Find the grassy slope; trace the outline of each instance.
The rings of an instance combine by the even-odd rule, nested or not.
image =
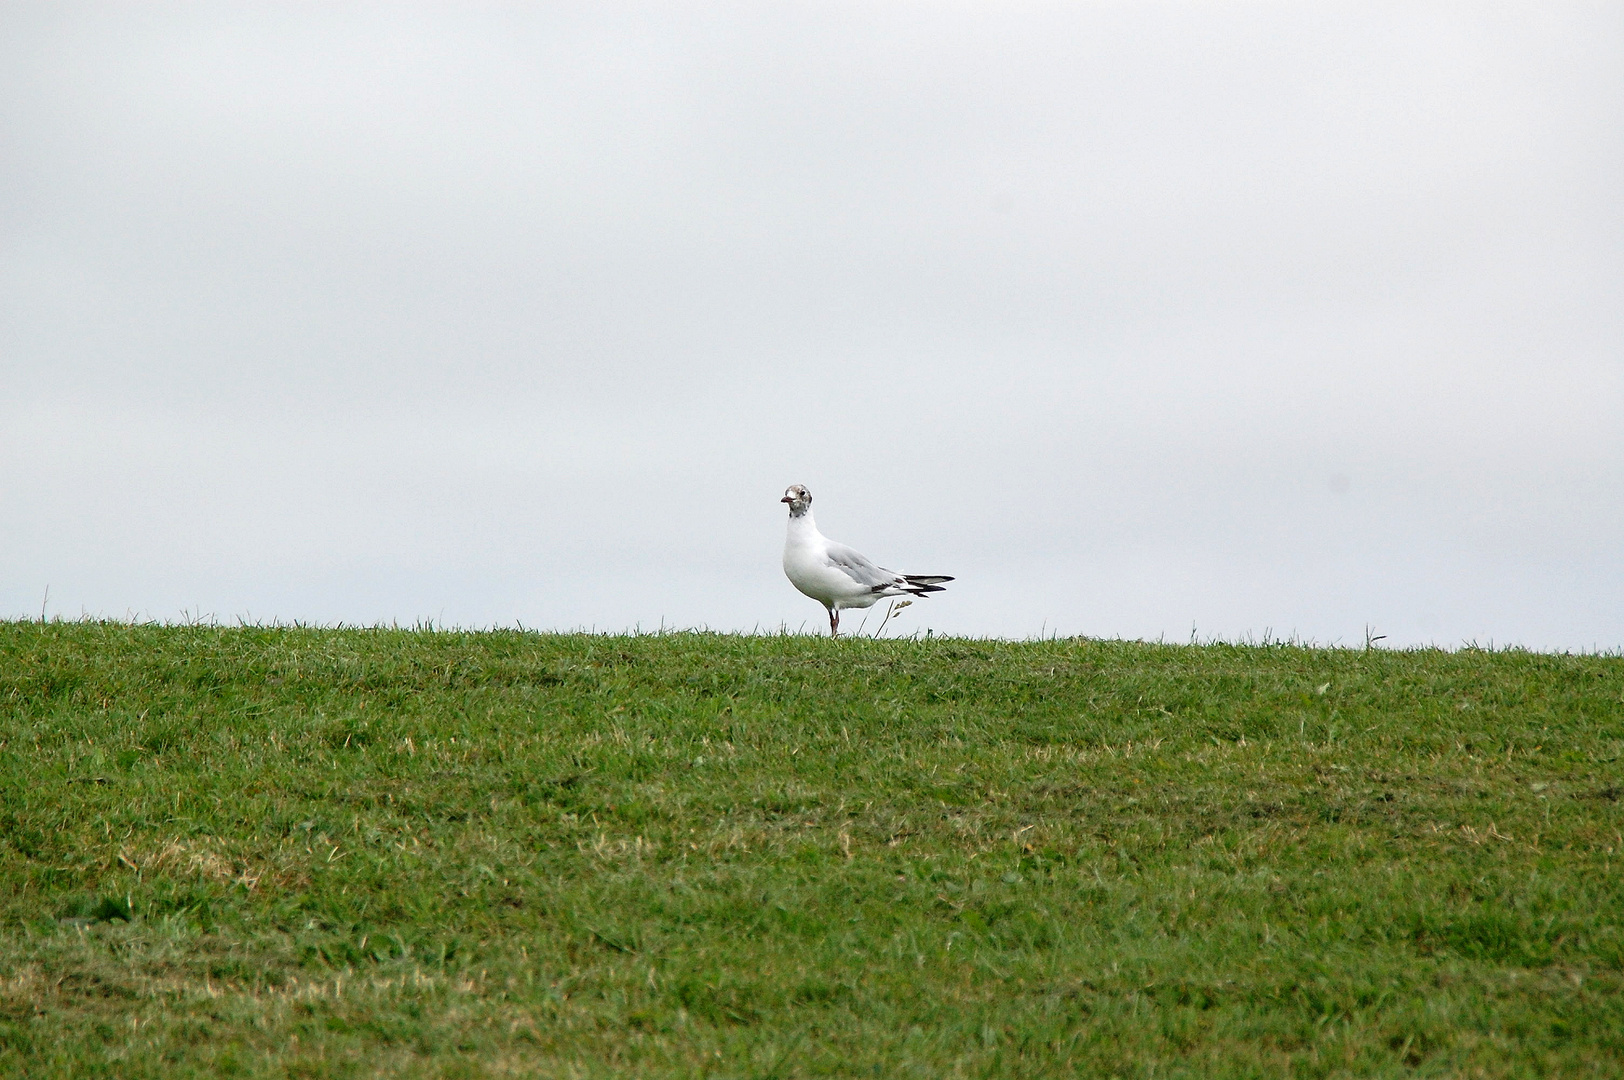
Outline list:
[[[676,634],[638,637],[0,623],[0,1073],[85,1075],[111,1062],[118,1076],[275,1075],[1085,1075],[1624,1074],[1624,836],[1624,659],[1501,652],[1395,652],[1094,642],[865,641]]]

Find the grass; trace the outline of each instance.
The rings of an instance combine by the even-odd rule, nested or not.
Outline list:
[[[1193,1076],[1624,1075],[1624,807],[1624,658],[1508,651],[1402,651],[1088,641],[853,640],[696,634],[606,636],[0,622],[0,1074],[43,1076]]]

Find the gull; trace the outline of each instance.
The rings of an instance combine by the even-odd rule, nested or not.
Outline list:
[[[798,484],[789,487],[781,501],[790,506],[783,565],[787,577],[800,592],[822,603],[828,611],[832,638],[838,635],[840,611],[846,608],[868,608],[882,598],[901,596],[920,596],[943,590],[941,584],[955,578],[941,575],[905,575],[880,567],[857,551],[823,536],[816,527],[811,510],[812,496],[807,488]]]

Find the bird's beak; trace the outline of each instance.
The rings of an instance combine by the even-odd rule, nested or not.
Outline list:
[[[793,498],[789,496],[784,496],[780,501],[784,503],[793,503]]]

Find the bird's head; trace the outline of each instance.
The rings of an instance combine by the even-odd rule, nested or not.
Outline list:
[[[780,501],[789,505],[791,516],[798,517],[805,513],[810,506],[812,497],[808,489],[802,485],[796,484],[789,487]]]

